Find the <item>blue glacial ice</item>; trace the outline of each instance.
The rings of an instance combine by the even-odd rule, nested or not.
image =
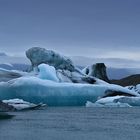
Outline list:
[[[136,93],[132,92],[129,90],[119,86],[111,85],[99,85],[93,84],[95,85],[87,84],[60,83],[48,80],[43,80],[36,77],[26,76],[28,77],[23,77],[9,81],[10,82],[1,82],[0,85],[0,100],[17,98],[22,99],[29,102],[38,103],[42,102],[50,106],[79,106],[83,105],[84,106],[87,100],[88,101],[95,102],[98,98],[104,96],[107,90],[121,91],[127,93],[134,95],[138,95]]]
[[[59,82],[59,80],[56,74],[56,71],[54,67],[52,66],[47,65],[49,64],[41,64],[38,66],[39,72],[38,78],[39,77],[41,79],[51,80],[52,81]]]
[[[56,71],[54,67],[45,64],[41,64],[38,68],[39,68],[39,71],[38,75],[34,75],[30,76],[30,74],[27,74],[21,77],[11,80],[7,82],[0,82],[0,100],[12,99],[19,98],[17,99],[22,99],[25,101],[31,102],[37,104],[41,102],[48,105],[49,106],[83,106],[85,105],[87,101],[95,102],[100,98],[106,96],[111,92],[109,91],[116,92],[121,92],[128,95],[139,96],[137,93],[126,88],[121,87],[121,86],[109,84],[100,80],[96,78],[96,83],[94,84],[80,83],[69,83],[61,81],[59,81],[59,79],[56,73]]]

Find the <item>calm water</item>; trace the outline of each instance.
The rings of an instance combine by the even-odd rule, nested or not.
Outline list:
[[[7,120],[0,120],[0,140],[140,140],[140,108],[95,108],[73,107],[62,107],[64,108],[56,107],[58,108],[52,107],[54,108],[48,108],[43,110],[39,110],[9,113],[17,115],[13,119]]]

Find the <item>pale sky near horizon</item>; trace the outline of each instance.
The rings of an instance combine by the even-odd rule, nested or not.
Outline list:
[[[28,48],[37,46],[42,47],[49,49],[55,50],[60,53],[67,55],[93,57],[112,58],[124,58],[137,60],[140,59],[140,54],[139,56],[140,48],[140,0],[0,0],[0,52],[5,52],[14,55],[23,55]]]

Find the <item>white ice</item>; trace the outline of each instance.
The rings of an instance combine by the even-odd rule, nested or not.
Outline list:
[[[140,106],[140,97],[120,97],[122,98],[115,99],[114,102],[127,103],[132,106]]]
[[[17,110],[22,110],[35,108],[39,106],[45,106],[42,104],[38,104],[38,105],[28,102],[25,101],[21,99],[10,99],[9,100],[5,100],[1,101],[3,102],[11,106],[12,106]]]
[[[90,102],[87,102],[86,105],[88,107],[96,107],[94,106],[98,107],[97,106],[101,107],[108,106],[119,106],[117,107],[122,106],[140,106],[140,97],[135,97],[121,96],[112,96],[114,97],[110,97],[102,98],[98,100],[94,103]]]
[[[121,102],[113,103],[114,102],[110,103],[112,102],[103,104],[97,103],[96,102],[94,103],[88,101],[87,100],[86,107],[131,107],[129,104],[125,103],[119,103]]]
[[[125,96],[114,96],[110,97],[102,98],[96,101],[96,103],[102,104],[113,103],[115,99],[118,99]]]

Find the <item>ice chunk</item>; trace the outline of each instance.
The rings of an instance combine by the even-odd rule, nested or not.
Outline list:
[[[96,103],[93,103],[89,101],[86,102],[86,107],[104,107],[104,105]]]
[[[127,103],[132,106],[140,106],[140,97],[120,97],[122,98],[115,99],[114,102]]]
[[[116,99],[119,99],[125,96],[112,96],[114,97],[110,97],[102,98],[98,100],[94,103],[88,101],[86,104],[86,107],[132,107],[127,103],[125,103],[115,102]]]
[[[64,74],[62,70],[58,70],[57,73],[57,77],[59,78],[60,82],[65,82],[72,83],[71,79],[66,75]]]
[[[128,106],[128,105],[131,106],[140,106],[140,97],[134,97],[120,96],[113,96],[115,97],[110,97],[102,98],[98,100],[93,104],[88,102],[87,103],[86,105],[89,106],[106,106],[115,105],[115,106],[124,104]]]
[[[102,98],[96,101],[96,103],[103,104],[109,103],[113,103],[115,99],[118,99],[123,97],[125,96],[112,96],[114,97],[110,97]]]
[[[4,100],[1,102],[8,104],[10,106],[14,107],[15,110],[19,110],[32,109],[39,107],[44,106],[44,104],[38,104],[38,105],[31,103],[25,101],[21,99],[11,99],[9,100]]]
[[[126,103],[122,103],[118,102],[117,103],[111,102],[103,104],[97,103],[98,102],[93,103],[88,101],[86,104],[86,107],[132,107],[130,105]]]
[[[33,47],[26,51],[26,55],[28,59],[29,58],[31,62],[33,67],[37,67],[38,65],[43,63],[48,64],[55,67],[57,69],[63,69],[71,71],[74,71],[75,67],[73,64],[73,63],[70,59],[55,52],[51,50],[46,50],[45,48]]]
[[[39,76],[37,76],[41,79],[45,79],[50,80],[57,82],[59,82],[59,80],[56,74],[56,71],[54,67],[52,66],[50,66],[46,64],[41,64],[38,66],[39,70]]]
[[[136,93],[124,88],[120,86],[108,84],[97,85],[87,84],[82,84],[76,83],[78,84],[68,83],[58,83],[53,81],[47,80],[43,80],[36,77],[30,77],[23,77],[6,82],[0,83],[0,100],[17,98],[22,99],[29,102],[36,103],[41,103],[39,102],[45,103],[50,106],[84,106],[86,102],[86,101],[90,101],[95,102],[100,97],[104,96],[106,92],[106,91],[110,90],[119,91],[132,95],[136,96],[140,96],[140,95]]]

